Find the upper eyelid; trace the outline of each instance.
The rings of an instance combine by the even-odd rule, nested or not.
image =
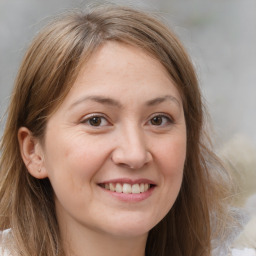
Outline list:
[[[85,115],[81,118],[81,121],[84,121],[89,119],[93,117],[97,117],[106,118],[104,119],[108,120],[108,118],[105,114],[101,113],[93,113]]]
[[[151,115],[149,118],[149,120],[150,120],[155,117],[158,116],[160,116],[165,117],[169,119],[173,122],[174,122],[174,118],[169,114],[163,113],[159,112],[161,113],[156,113]]]
[[[95,117],[99,117],[105,119],[108,124],[109,125],[98,126],[98,127],[102,127],[106,126],[104,127],[111,125],[111,121],[109,119],[105,114],[101,113],[91,113],[93,114],[88,114],[83,116],[80,120],[79,122],[82,124],[84,124],[90,120],[91,118]],[[97,126],[95,126],[96,129]],[[90,126],[89,124],[88,126]]]

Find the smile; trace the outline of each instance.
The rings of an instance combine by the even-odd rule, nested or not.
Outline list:
[[[138,194],[143,193],[149,190],[152,185],[148,183],[139,183],[135,184],[123,183],[107,183],[103,184],[100,184],[100,186],[104,188],[113,192],[128,194]]]

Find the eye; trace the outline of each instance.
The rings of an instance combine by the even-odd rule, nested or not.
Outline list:
[[[170,117],[165,115],[159,114],[160,115],[156,115],[149,120],[151,121],[149,121],[151,125],[156,126],[163,126],[173,123],[173,121]]]
[[[83,124],[87,124],[89,126],[98,127],[105,126],[109,125],[109,123],[105,117],[98,115],[91,115],[89,116],[84,118],[82,121]]]

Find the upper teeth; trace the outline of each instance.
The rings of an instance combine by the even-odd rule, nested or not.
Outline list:
[[[130,193],[137,194],[145,192],[149,189],[150,185],[146,183],[145,185],[144,183],[138,184],[133,184],[133,185],[126,183],[123,184],[119,183],[113,184],[115,183],[107,183],[105,184],[104,185],[105,189],[115,192],[119,193],[123,193],[130,194]]]

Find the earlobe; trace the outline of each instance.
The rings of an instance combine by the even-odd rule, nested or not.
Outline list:
[[[41,179],[46,178],[47,174],[46,170],[44,166],[44,160],[43,151],[41,146],[39,140],[35,138],[32,134],[30,130],[25,127],[21,127],[18,132],[18,139],[19,143],[20,151],[23,161],[26,166],[29,173],[36,178]]]

